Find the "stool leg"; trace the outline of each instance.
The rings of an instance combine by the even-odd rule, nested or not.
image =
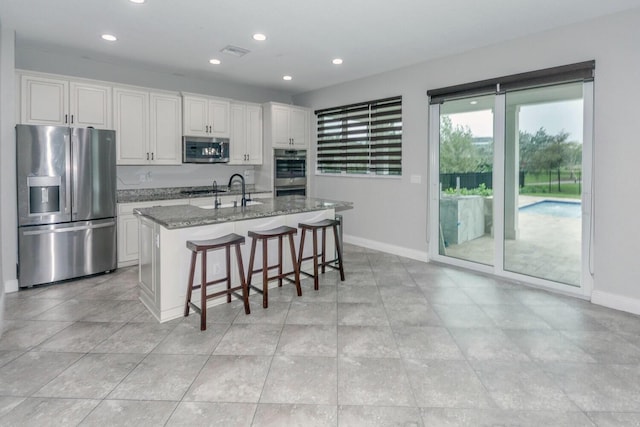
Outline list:
[[[201,323],[200,327],[201,331],[206,330],[206,323],[207,301],[206,294],[207,272],[206,274],[207,266],[207,252],[202,250],[201,262],[202,260],[201,271],[201,276],[202,280],[201,285]]]
[[[326,270],[326,228],[322,228],[322,253],[321,266],[321,270],[322,274],[324,274]]]
[[[252,238],[252,244],[251,248],[249,265],[248,274],[247,285],[250,286],[252,281],[254,262],[255,258],[256,244],[256,238]]]
[[[338,256],[338,262],[341,281],[345,281],[345,276],[343,267],[343,263],[342,250],[339,239],[337,227],[338,226],[334,225],[333,230],[334,238]]]
[[[197,252],[192,252],[191,260],[190,269],[188,280],[188,286],[186,296],[186,300],[184,314],[185,318],[189,315],[190,307],[190,303],[192,294],[195,269],[197,254]]]
[[[281,287],[283,282],[282,275],[283,272],[282,265],[283,241],[283,236],[278,236],[278,286]]]
[[[298,253],[298,261],[297,263],[298,267],[298,271],[301,271],[301,265],[303,257],[303,251],[305,239],[306,231],[307,230],[303,228],[302,230],[300,242],[300,249]]]
[[[226,262],[226,267],[227,289],[227,303],[231,303],[231,291],[230,293],[231,285],[231,279],[230,258],[230,246],[226,246],[225,248]]]
[[[263,265],[262,269],[263,277],[263,308],[268,308],[268,268],[267,245],[267,239],[262,239],[262,251]]]
[[[317,229],[314,228],[312,232],[313,239],[313,253],[314,275],[314,290],[319,290],[318,265],[317,240]]]
[[[245,312],[247,315],[250,314],[249,296],[249,292],[247,283],[245,279],[244,270],[241,253],[240,246],[239,244],[236,244],[235,247],[237,262],[242,289]]]
[[[298,297],[302,295],[301,289],[300,278],[300,272],[297,260],[296,261],[295,245],[293,235],[289,233],[289,239],[291,255],[294,271],[294,278],[295,282],[294,283],[296,287]]]

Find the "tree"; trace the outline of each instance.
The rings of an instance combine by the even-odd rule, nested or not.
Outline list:
[[[442,114],[440,122],[440,173],[471,172],[477,171],[481,161],[479,154],[474,146],[472,142],[472,133],[469,128],[458,125],[454,127],[450,118]]]

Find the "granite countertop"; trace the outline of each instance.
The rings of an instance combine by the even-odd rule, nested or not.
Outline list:
[[[261,204],[256,204],[245,207],[230,207],[214,209],[206,209],[192,205],[161,206],[135,209],[134,213],[150,219],[168,229],[175,229],[222,223],[232,221],[239,221],[274,216],[322,210],[332,208],[338,211],[350,209],[354,206],[351,202],[336,201],[325,199],[300,196],[283,196],[275,198],[254,199],[254,202],[261,202]]]
[[[127,203],[142,202],[160,200],[167,200],[184,199],[206,197],[213,197],[212,186],[197,186],[195,187],[177,187],[157,188],[141,189],[117,190],[117,203]],[[229,195],[237,195],[241,194],[240,185],[234,185],[233,190],[229,190],[227,186],[219,186],[220,191],[218,197]],[[252,185],[246,185],[246,191],[247,195],[257,195],[273,192],[270,190],[259,189]]]

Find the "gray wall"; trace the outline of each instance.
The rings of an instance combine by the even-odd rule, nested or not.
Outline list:
[[[397,95],[403,95],[403,179],[378,179],[314,177],[314,191],[317,196],[354,201],[355,209],[345,212],[345,233],[353,241],[419,258],[427,257],[427,192],[426,179],[428,172],[427,141],[428,123],[426,90],[527,71],[588,60],[596,59],[594,156],[595,191],[594,288],[591,301],[640,314],[640,263],[636,260],[640,249],[640,228],[637,223],[640,200],[634,196],[633,175],[640,157],[640,146],[637,142],[640,92],[640,52],[636,44],[640,37],[640,9],[606,17],[452,56],[337,86],[294,96],[294,102],[315,109]],[[410,175],[420,175],[422,184],[410,184]]]

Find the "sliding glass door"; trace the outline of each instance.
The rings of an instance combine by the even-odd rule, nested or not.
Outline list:
[[[570,292],[585,293],[584,286],[590,283],[588,256],[591,236],[590,215],[592,113],[593,81],[580,81],[473,96],[459,97],[434,103],[430,106],[430,257],[435,260]]]

